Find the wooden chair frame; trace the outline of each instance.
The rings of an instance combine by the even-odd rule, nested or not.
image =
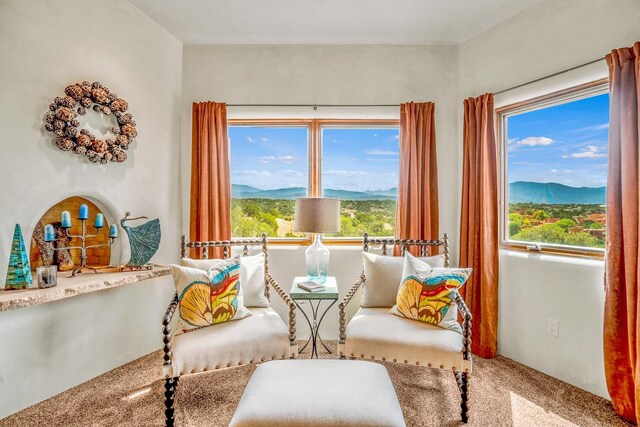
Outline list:
[[[365,232],[363,242],[363,251],[368,252],[371,246],[381,246],[382,255],[387,255],[389,246],[400,245],[402,257],[409,246],[416,246],[420,248],[421,257],[428,256],[428,248],[441,246],[443,248],[444,266],[448,268],[450,263],[449,254],[449,243],[448,236],[445,232],[442,240],[424,240],[381,238],[371,238]],[[471,361],[471,327],[472,315],[460,294],[456,291],[453,297],[462,317],[463,347],[462,354],[464,360]],[[360,276],[339,304],[339,343],[344,345],[346,341],[346,308],[361,285],[367,281],[363,270]],[[469,399],[469,386],[470,374],[469,370],[459,371],[453,371],[461,396],[461,418],[464,423],[468,423]],[[346,359],[345,355],[341,354],[339,358]]]
[[[269,266],[266,234],[264,232],[260,238],[252,239],[236,239],[221,241],[199,241],[189,242],[184,234],[181,238],[181,257],[187,257],[190,248],[202,248],[201,259],[208,259],[208,247],[223,247],[223,258],[226,259],[231,255],[232,247],[242,246],[242,255],[248,255],[250,246],[260,246],[265,259],[265,266],[264,279],[265,285],[264,294],[270,301],[270,287],[272,287],[289,308],[289,338],[290,346],[296,346],[296,323],[295,318],[296,306],[294,302],[269,273]],[[171,320],[179,302],[177,292],[173,297],[162,319],[163,347],[163,367],[171,366],[172,361],[171,340]],[[167,376],[165,380],[165,417],[167,426],[174,426],[174,407],[175,393],[178,384],[179,376]]]

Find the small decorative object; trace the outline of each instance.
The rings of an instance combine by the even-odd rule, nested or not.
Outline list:
[[[135,227],[128,226],[125,222],[141,219],[149,219],[145,216],[130,218],[130,212],[127,212],[124,218],[120,220],[121,226],[125,231],[129,239],[131,251],[131,257],[128,263],[120,268],[120,271],[151,270],[154,266],[149,263],[154,254],[156,253],[159,247],[161,236],[160,222],[157,218]]]
[[[62,238],[66,238],[67,242],[72,239],[80,239],[81,246],[70,246],[59,245],[52,250],[57,251],[68,251],[74,249],[81,249],[81,265],[72,271],[72,277],[81,272],[86,268],[92,270],[96,273],[100,273],[97,268],[87,266],[87,249],[113,245],[114,239],[118,237],[117,228],[114,223],[110,226],[109,243],[90,245],[85,244],[88,238],[97,237],[101,228],[104,227],[104,216],[99,212],[94,219],[94,226],[96,233],[92,235],[88,235],[86,229],[86,222],[90,216],[87,204],[81,204],[78,217],[82,224],[82,231],[80,235],[72,235],[68,232],[72,225],[70,214],[68,211],[63,211],[61,215],[61,222],[64,232],[63,236],[59,237],[55,234],[49,232],[53,226],[49,224],[45,228],[45,240],[51,244],[55,241],[59,242]]]
[[[314,242],[305,252],[308,276],[308,280],[319,283],[324,283],[328,274],[329,256],[329,249],[321,243],[321,233],[332,233],[340,231],[340,200],[329,198],[300,198],[296,200],[294,230],[298,232],[306,232],[315,233]]]
[[[57,266],[43,266],[37,268],[38,286],[41,289],[53,287],[57,285]]]
[[[11,251],[5,284],[5,290],[31,288],[33,287],[33,280],[30,267],[29,258],[26,250],[22,233],[20,226],[16,224],[13,238]]]
[[[87,157],[91,163],[104,164],[109,161],[116,162],[124,162],[128,156],[123,150],[127,150],[132,139],[137,136],[136,124],[131,114],[125,113],[129,106],[127,102],[98,82],[90,83],[85,81],[67,86],[64,91],[66,96],[62,97],[55,97],[53,102],[49,106],[50,112],[45,115],[44,126],[46,130],[56,135],[56,146],[63,151],[70,151]],[[79,129],[78,115],[84,116],[88,108],[105,115],[115,114],[117,125],[111,129],[114,138],[97,138],[86,129]],[[116,136],[125,137],[116,144],[109,144]]]

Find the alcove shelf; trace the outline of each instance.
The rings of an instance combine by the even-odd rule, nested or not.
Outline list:
[[[0,291],[0,312],[13,310],[60,300],[105,289],[114,288],[168,275],[170,274],[170,268],[162,265],[155,265],[153,270],[130,272],[110,272],[98,274],[90,273],[85,273],[69,278],[70,273],[58,273],[57,287],[43,289],[35,288],[23,290]],[[34,277],[35,284],[38,278]]]

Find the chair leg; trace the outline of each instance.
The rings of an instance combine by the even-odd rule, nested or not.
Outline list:
[[[178,377],[174,377],[172,378],[167,378],[165,381],[165,411],[166,427],[174,427],[174,407],[175,393],[178,383]]]
[[[466,372],[454,372],[454,373],[458,386],[461,396],[461,419],[463,423],[468,423],[468,412],[469,408],[468,405],[469,385],[469,381],[470,375]]]

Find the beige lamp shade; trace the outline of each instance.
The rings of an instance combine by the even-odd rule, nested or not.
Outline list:
[[[340,231],[340,200],[331,198],[298,198],[296,201],[295,212],[294,231],[299,232],[322,233],[334,233]]]

